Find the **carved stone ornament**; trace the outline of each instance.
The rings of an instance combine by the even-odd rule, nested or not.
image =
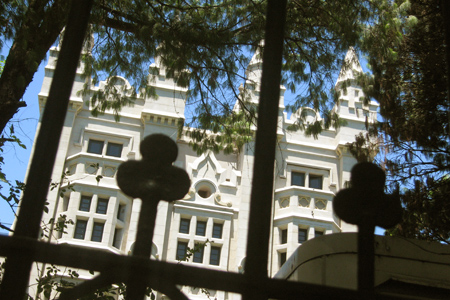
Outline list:
[[[215,203],[221,206],[230,207],[232,207],[232,203],[230,202],[222,202],[221,195],[220,193],[216,192],[214,195],[214,197]]]
[[[184,196],[182,200],[188,200],[192,199],[195,195],[196,191],[192,186],[189,190],[189,192]]]

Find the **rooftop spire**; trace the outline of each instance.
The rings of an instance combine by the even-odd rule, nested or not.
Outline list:
[[[354,48],[350,47],[345,57],[344,62],[342,67],[337,81],[336,84],[337,85],[341,82],[350,79],[355,79],[355,75],[354,72],[363,72],[356,52]]]
[[[255,52],[251,59],[248,66],[247,65],[246,75],[248,79],[249,80],[259,85],[260,83],[261,78],[262,74],[262,51],[261,51],[264,46],[264,41],[262,40],[259,44],[255,51]]]

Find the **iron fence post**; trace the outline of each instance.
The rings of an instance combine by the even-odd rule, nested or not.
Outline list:
[[[268,0],[264,51],[261,84],[261,93],[258,110],[257,128],[255,142],[255,155],[251,197],[246,259],[246,267],[245,274],[248,281],[265,282],[268,277],[268,262],[272,199],[273,195],[274,165],[276,147],[277,135],[277,122],[279,102],[284,32],[287,0]],[[264,288],[251,291],[247,291],[243,296],[244,300],[255,299],[267,299],[267,295],[262,292]]]
[[[88,23],[93,0],[72,1],[62,46],[43,116],[40,130],[36,142],[35,152],[31,164],[15,229],[14,236],[27,238],[34,240],[38,238],[41,220],[45,204],[61,133],[78,64]],[[5,274],[1,286],[0,299],[23,299],[28,285],[34,249],[31,250],[17,253],[8,257],[5,266]]]

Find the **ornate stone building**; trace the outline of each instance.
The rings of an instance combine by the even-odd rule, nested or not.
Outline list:
[[[254,157],[253,143],[246,144],[239,152],[227,155],[208,152],[199,156],[189,146],[187,136],[177,137],[178,123],[184,120],[187,89],[180,87],[170,78],[166,77],[165,68],[157,61],[151,66],[158,69],[158,74],[153,76],[152,84],[159,98],[135,98],[132,105],[121,108],[119,123],[115,121],[113,113],[109,111],[97,117],[91,115],[88,96],[77,95],[85,82],[79,71],[76,76],[53,174],[55,182],[65,173],[67,178],[61,188],[48,191],[49,212],[44,215],[44,221],[64,215],[73,221],[64,234],[53,232],[50,237],[54,243],[91,247],[125,255],[132,252],[141,202],[137,199],[132,199],[123,194],[116,185],[115,176],[119,164],[129,159],[140,159],[139,144],[144,137],[153,133],[163,133],[174,139],[179,146],[179,154],[175,164],[188,172],[192,183],[190,191],[184,198],[171,204],[160,202],[155,227],[152,255],[154,259],[174,262],[196,243],[208,242],[204,248],[198,251],[185,263],[226,271],[240,272],[244,270],[249,207]],[[332,211],[332,196],[349,181],[350,170],[356,161],[347,150],[346,144],[354,140],[355,135],[365,130],[365,120],[376,121],[377,104],[373,102],[366,106],[359,100],[363,90],[351,84],[342,95],[338,106],[334,107],[347,124],[339,128],[324,130],[317,139],[305,136],[303,132],[290,132],[286,130],[302,113],[310,123],[321,118],[311,109],[305,107],[289,116],[284,111],[284,87],[280,95],[278,141],[272,211],[273,221],[271,239],[269,273],[274,275],[290,255],[305,241],[321,235],[350,231],[355,231],[355,227],[342,222]],[[250,102],[257,104],[259,96],[259,81],[262,65],[256,53],[247,69],[246,93]],[[55,47],[51,51],[39,100],[42,109],[48,95],[59,49]],[[353,59],[352,68],[342,70],[335,88],[340,89],[344,80],[353,78],[353,70],[362,71],[353,51],[347,53],[347,61]],[[126,79],[115,76],[114,85],[124,94],[130,86]],[[192,299],[207,298],[197,289],[184,287],[183,291]],[[212,296],[218,299],[233,299],[238,296],[219,291],[210,291]],[[103,88],[107,82],[101,82],[98,87],[92,87],[92,92]],[[90,278],[89,272],[80,272],[80,279]]]

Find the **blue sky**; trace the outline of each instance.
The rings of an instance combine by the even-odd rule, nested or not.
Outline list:
[[[14,180],[24,181],[26,171],[39,117],[39,110],[38,97],[44,76],[44,69],[46,62],[43,62],[39,67],[38,73],[37,71],[32,82],[27,89],[23,99],[27,103],[27,107],[20,108],[19,112],[15,115],[12,121],[16,134],[26,146],[27,150],[17,146],[12,147],[10,143],[5,144],[3,155],[5,162],[2,168],[9,180],[14,182]],[[0,199],[0,221],[7,226],[11,225],[14,219],[14,215],[4,199]],[[6,57],[9,51],[10,43],[5,43],[0,54]],[[2,183],[2,193],[8,193],[7,187]],[[0,234],[8,234],[6,230],[0,229]]]

